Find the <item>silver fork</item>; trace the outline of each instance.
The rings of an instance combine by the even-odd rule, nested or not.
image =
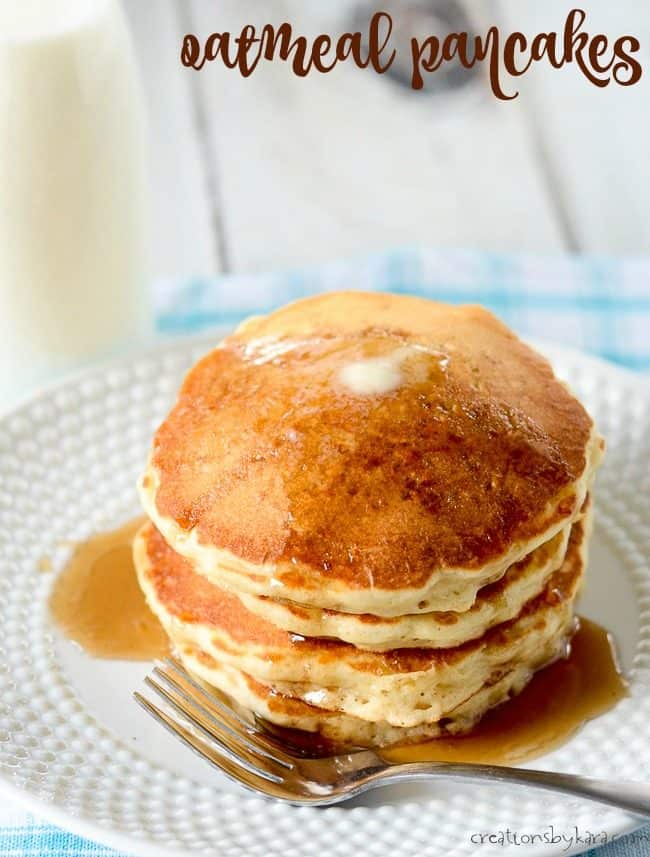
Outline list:
[[[308,757],[305,752],[267,732],[238,713],[224,694],[207,689],[193,678],[175,658],[168,658],[153,669],[153,675],[146,678],[145,683],[161,697],[173,714],[159,707],[138,692],[134,693],[135,700],[153,717],[197,754],[235,781],[253,792],[293,804],[318,806],[342,802],[381,785],[425,779],[444,779],[524,785],[584,798],[613,806],[641,816],[650,817],[650,784],[626,781],[613,782],[568,774],[481,764],[437,762],[395,763],[382,758],[380,752],[365,750],[316,758]]]

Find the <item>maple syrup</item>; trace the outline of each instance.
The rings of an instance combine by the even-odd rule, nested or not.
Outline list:
[[[80,645],[88,654],[102,658],[137,660],[150,660],[167,655],[169,648],[168,639],[161,625],[148,606],[138,584],[132,557],[132,540],[145,519],[141,518],[130,522],[115,531],[95,535],[77,546],[68,564],[56,580],[50,599],[51,614],[65,635]]]
[[[470,762],[503,765],[518,764],[546,754],[565,742],[586,722],[613,707],[627,692],[626,684],[619,670],[612,639],[606,630],[594,622],[582,618],[572,639],[569,655],[538,671],[521,693],[486,714],[470,733],[462,736],[438,738],[419,744],[382,751],[382,755],[391,760],[401,762],[434,761]]]

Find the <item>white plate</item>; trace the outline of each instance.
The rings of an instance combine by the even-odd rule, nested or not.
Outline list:
[[[570,854],[602,842],[588,839],[588,833],[611,836],[634,829],[638,822],[620,812],[518,788],[420,784],[380,790],[347,805],[325,809],[296,808],[260,800],[241,792],[181,746],[143,713],[130,697],[148,670],[148,665],[93,660],[59,635],[49,622],[46,601],[54,576],[37,570],[41,557],[52,557],[58,571],[68,552],[61,544],[116,525],[139,512],[133,485],[143,464],[153,430],[171,404],[184,371],[218,336],[172,343],[139,358],[93,370],[39,395],[0,422],[0,785],[36,813],[78,833],[136,855],[203,854],[238,857],[325,854],[340,857],[355,855]],[[612,711],[587,725],[574,739],[533,766],[614,778],[644,779],[650,777],[650,572],[646,561],[650,550],[650,393],[642,378],[566,349],[543,345],[544,350],[594,414],[608,442],[608,455],[598,482],[596,523],[587,587],[580,611],[613,630],[633,692]],[[504,847],[496,841],[509,830],[520,837],[533,837],[533,845]]]

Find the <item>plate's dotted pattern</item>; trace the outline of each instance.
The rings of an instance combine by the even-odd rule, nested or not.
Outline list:
[[[363,854],[397,857],[474,854],[477,850],[467,831],[541,830],[552,820],[556,828],[604,830],[623,825],[623,815],[566,799],[495,787],[462,793],[445,783],[410,803],[345,806],[319,810],[293,807],[218,791],[177,776],[146,761],[89,715],[75,694],[56,659],[45,609],[50,579],[38,571],[39,560],[65,549],[65,544],[115,524],[137,511],[133,484],[145,460],[152,432],[170,405],[185,370],[206,350],[207,342],[171,346],[130,362],[90,372],[37,398],[0,421],[0,774],[23,791],[107,830],[135,835],[151,844],[188,853],[241,857],[303,856],[325,851],[333,857]],[[597,518],[625,563],[638,593],[641,629],[632,680],[633,693],[612,714],[589,725],[570,745],[544,760],[546,768],[579,770],[596,776],[645,777],[650,769],[650,577],[646,559],[650,553],[650,525],[647,515],[650,486],[650,394],[642,395],[634,377],[559,350],[555,365],[592,411],[608,441],[608,455],[598,485]],[[480,854],[505,854],[507,849],[482,844]]]

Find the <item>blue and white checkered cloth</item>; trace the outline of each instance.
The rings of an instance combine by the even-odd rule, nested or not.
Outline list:
[[[487,306],[520,334],[552,340],[577,347],[633,369],[650,370],[650,259],[616,259],[604,257],[560,258],[519,257],[468,251],[444,251],[421,249],[402,249],[350,261],[336,262],[315,268],[263,275],[231,275],[209,280],[197,279],[180,285],[176,282],[161,282],[158,293],[159,329],[167,333],[192,331],[217,323],[236,323],[248,315],[265,313],[291,300],[324,291],[343,289],[381,290],[425,296],[453,303],[477,302]]]
[[[290,300],[327,290],[342,289],[382,290],[425,296],[454,303],[476,302],[487,306],[520,334],[572,345],[635,370],[650,370],[650,259],[574,258],[553,259],[509,256],[466,251],[441,251],[425,249],[401,249],[353,261],[336,262],[316,268],[261,275],[233,275],[184,282],[168,281],[159,283],[156,295],[158,326],[160,333],[189,333],[217,324],[234,324],[249,315],[264,313]],[[43,823],[18,807],[0,799],[0,857],[101,857],[118,854],[111,850]],[[598,857],[650,857],[650,827],[598,850]]]

